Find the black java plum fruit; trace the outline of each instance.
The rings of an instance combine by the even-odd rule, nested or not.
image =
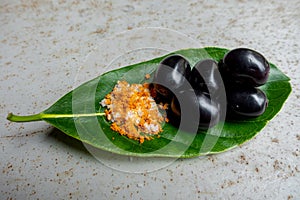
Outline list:
[[[189,62],[183,57],[179,55],[172,55],[168,57],[161,61],[154,75],[153,82],[153,86],[158,95],[162,96],[163,98],[171,100],[173,91],[178,90],[181,88],[185,87],[188,81],[187,82],[187,78],[189,75],[191,70]]]
[[[223,86],[223,81],[219,71],[217,62],[211,59],[206,59],[198,62],[192,69],[189,79],[189,81],[196,93],[204,93],[210,96],[219,92],[221,87]]]
[[[194,126],[196,124],[198,127],[198,129],[206,129],[215,126],[220,120],[220,112],[218,104],[214,102],[207,96],[201,93],[195,94],[194,91],[189,90],[187,91],[181,91],[180,93],[173,97],[170,107],[171,108],[169,112],[171,112],[170,123],[173,118],[173,125],[175,122],[177,126],[180,122],[180,117],[187,117],[189,119],[184,119],[190,123],[190,126]],[[183,112],[186,114],[183,116]]]
[[[267,98],[264,92],[257,88],[251,87],[238,87],[234,86],[226,89],[227,99],[228,111],[232,118],[233,117],[241,116],[248,117],[257,117],[263,114],[264,113],[267,106],[268,102]]]
[[[223,79],[227,79],[228,81],[232,81],[236,82],[240,84],[252,86],[256,87],[265,84],[268,78],[270,69],[270,65],[263,55],[253,50],[245,48],[238,48],[228,52],[220,63],[219,67],[223,77]]]

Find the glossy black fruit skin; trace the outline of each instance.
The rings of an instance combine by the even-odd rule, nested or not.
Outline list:
[[[189,81],[196,93],[204,93],[210,96],[214,94],[216,94],[220,91],[220,87],[223,85],[223,81],[220,75],[217,62],[211,59],[206,59],[198,62],[192,69],[189,79]]]
[[[191,70],[189,62],[183,57],[179,55],[171,55],[163,60],[159,65],[154,75],[153,82],[154,89],[155,89],[157,93],[167,99],[171,99],[173,95],[171,94],[175,90],[179,90],[187,84],[187,78],[189,75]]]
[[[191,95],[191,91],[182,91],[180,92],[181,98],[177,98],[175,95],[172,100],[171,105],[172,118],[178,123],[178,120],[183,112],[188,112],[189,119],[188,120],[190,121],[191,125],[195,125],[192,123],[197,123],[199,129],[206,129],[215,126],[220,120],[220,112],[218,104],[212,101],[211,101],[209,97],[201,93],[193,95]],[[184,104],[186,110],[181,111],[181,104]],[[181,100],[180,104],[177,99],[181,99]],[[195,121],[196,118],[198,118],[198,122]]]
[[[224,80],[225,79],[228,81],[232,81],[236,82],[240,84],[252,86],[256,87],[265,84],[267,80],[269,75],[270,67],[268,61],[264,57],[264,56],[257,52],[253,50],[245,48],[239,48],[230,51],[226,54],[221,62],[219,67]]]
[[[228,110],[232,114],[238,115],[246,117],[256,117],[261,115],[264,113],[267,106],[268,102],[267,98],[264,92],[257,88],[251,87],[239,87],[233,86],[226,89],[227,96]]]

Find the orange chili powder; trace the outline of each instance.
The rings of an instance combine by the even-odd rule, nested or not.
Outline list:
[[[148,83],[140,84],[130,84],[125,81],[118,81],[112,92],[107,95],[101,102],[101,105],[108,107],[105,111],[106,116],[107,120],[111,121],[112,123],[110,128],[115,131],[122,135],[124,135],[131,139],[138,140],[141,144],[146,140],[152,140],[154,135],[158,136],[158,135],[162,130],[162,124],[166,118],[160,113],[157,105],[150,93],[149,85]],[[162,108],[166,108],[165,106]]]

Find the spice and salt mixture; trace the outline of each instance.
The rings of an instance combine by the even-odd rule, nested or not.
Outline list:
[[[112,122],[111,127],[112,130],[116,131],[122,135],[124,135],[131,139],[138,140],[141,144],[146,140],[150,140],[154,138],[151,136],[158,135],[162,130],[162,124],[166,119],[159,111],[159,109],[155,101],[150,94],[149,83],[139,84],[130,84],[125,81],[118,81],[114,88],[112,92],[106,95],[106,97],[99,103],[104,107],[108,107],[105,111],[106,116],[108,120]],[[161,108],[165,108],[165,106],[161,106]]]

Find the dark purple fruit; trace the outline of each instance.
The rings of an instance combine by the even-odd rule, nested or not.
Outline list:
[[[230,51],[226,54],[220,64],[220,70],[224,79],[228,81],[233,81],[242,84],[257,87],[255,86],[260,86],[266,83],[269,74],[270,68],[268,61],[264,57],[264,56],[257,52],[253,50],[245,48],[239,48]]]
[[[184,119],[189,121],[190,125],[195,125],[195,123],[198,124],[199,129],[206,129],[214,126],[219,122],[220,118],[219,106],[215,102],[211,101],[209,97],[201,93],[197,94],[190,94],[195,92],[188,90],[190,91],[182,91],[176,96],[173,97],[171,104],[171,111],[174,119],[178,118],[183,117],[183,112],[185,112],[185,116],[189,118],[188,119]]]
[[[251,87],[230,87],[226,89],[227,96],[228,110],[228,111],[232,113],[233,114],[239,115],[247,117],[255,117],[259,116],[264,113],[265,109],[266,109],[268,101],[266,96],[264,92],[257,88]]]
[[[193,67],[189,80],[189,81],[196,93],[204,93],[209,95],[218,93],[220,91],[220,87],[223,85],[223,81],[220,75],[220,74],[217,63],[213,60],[211,59],[208,59],[200,61]]]
[[[191,70],[189,62],[183,57],[179,55],[173,55],[164,59],[159,65],[155,73],[153,81],[153,86],[157,93],[167,99],[171,99],[172,95],[173,90],[178,90],[182,87],[187,83],[187,79],[186,78],[189,74]]]

